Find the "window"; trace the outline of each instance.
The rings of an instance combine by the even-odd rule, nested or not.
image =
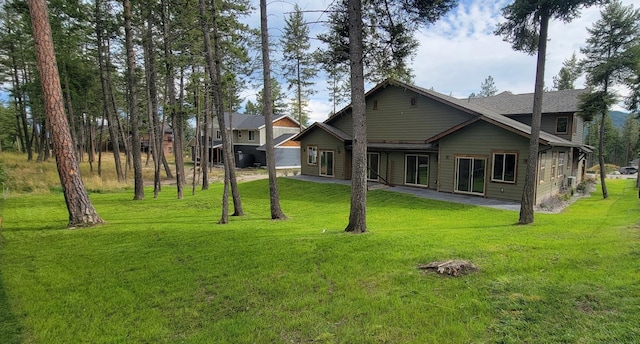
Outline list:
[[[552,152],[551,171],[550,175],[551,179],[555,179],[556,175],[557,163],[557,152]]]
[[[546,153],[542,153],[540,157],[540,165],[539,180],[542,184],[545,180],[546,176]]]
[[[558,172],[557,170],[558,176],[562,176],[564,174],[564,170],[565,154],[567,153],[563,152],[561,153],[559,153],[558,162]]]
[[[222,139],[221,135],[221,131],[219,130],[217,130],[216,133],[216,140],[220,140]]]
[[[248,132],[248,140],[251,141],[255,141],[255,131],[251,130],[249,131]]]
[[[429,158],[427,155],[406,155],[405,160],[405,184],[411,185],[424,186],[428,186]]]
[[[515,183],[516,179],[516,175],[517,153],[493,153],[493,168],[492,181],[500,182]]]
[[[367,180],[379,181],[379,153],[368,153],[367,156]]]
[[[417,105],[417,101],[416,97],[411,97],[410,104],[411,107],[415,107]]]
[[[378,102],[377,100],[373,100],[373,110],[378,110]]]
[[[556,120],[556,133],[560,134],[564,134],[568,133],[568,117],[558,117]]]
[[[317,146],[307,146],[307,164],[312,165],[317,165],[317,159],[318,153]]]

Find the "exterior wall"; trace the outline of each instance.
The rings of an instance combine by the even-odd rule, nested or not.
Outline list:
[[[274,126],[273,129],[274,136],[273,134],[274,139],[284,134],[298,134],[300,131],[299,127],[278,127]],[[260,129],[260,135],[262,144],[266,143],[266,129],[262,129],[261,131]]]
[[[580,144],[583,144],[584,124],[582,118],[573,113],[563,113],[559,114],[553,113],[555,114],[543,114],[541,122],[541,130],[564,139]],[[567,134],[556,133],[556,125],[558,117],[563,117],[568,118],[567,130]],[[530,126],[532,121],[532,114],[527,114],[525,115],[512,115],[508,117]]]
[[[300,126],[288,117],[284,117],[274,122],[273,126],[276,127],[286,127],[291,128],[298,129],[298,131],[294,131],[297,132],[299,131]]]
[[[569,159],[571,148],[559,147],[555,147],[550,149],[541,148],[539,155],[538,172],[538,177],[536,193],[536,203],[540,203],[552,196],[553,196],[566,190],[568,181],[567,177],[571,175],[572,167],[572,163]],[[559,156],[564,152],[564,163],[561,169],[559,165]],[[544,166],[544,177],[542,171],[542,166]]]
[[[258,146],[250,145],[244,145],[234,144],[234,150],[236,165],[239,168],[253,167],[255,163],[259,163],[262,165],[266,165],[266,157],[265,152],[257,150]]]
[[[243,145],[251,145],[260,146],[264,141],[262,138],[262,132],[257,130],[233,130],[233,143],[234,145],[238,144]],[[249,140],[249,131],[254,131],[254,140],[252,141]]]
[[[397,86],[389,86],[371,95],[367,99],[366,107],[367,111],[367,137],[369,141],[421,141],[427,139],[471,118],[472,116],[462,111]],[[413,107],[412,98],[416,99]]]
[[[440,149],[438,161],[438,191],[453,193],[455,186],[456,158],[461,156],[486,159],[485,172],[485,192],[484,197],[506,199],[519,201],[521,199],[525,176],[529,139],[484,122],[476,122],[440,140]],[[517,159],[515,183],[496,182],[491,180],[492,173],[493,153],[517,153]]]
[[[332,136],[322,130],[314,130],[304,137],[301,142],[300,155],[301,173],[307,175],[319,176],[319,167],[320,151],[334,151],[334,178],[345,179],[350,178],[350,153],[345,150],[344,143]],[[318,146],[318,163],[309,165],[307,157],[307,148],[309,145]]]
[[[428,152],[391,152],[379,152],[374,150],[370,150],[369,153],[379,153],[380,159],[380,165],[379,170],[381,177],[385,180],[380,180],[379,182],[384,183],[385,181],[395,186],[400,185],[405,185],[405,158],[407,154],[425,155],[429,156],[429,182],[427,188],[432,189],[436,189],[437,183],[437,154]]]
[[[585,123],[583,118],[577,115],[574,115],[575,127],[575,133],[572,142],[580,144],[584,144],[584,133]]]
[[[301,154],[299,147],[277,147],[275,150],[275,154],[276,168],[298,168],[301,166],[300,159]]]

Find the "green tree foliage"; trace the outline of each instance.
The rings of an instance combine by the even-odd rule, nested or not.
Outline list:
[[[271,97],[274,115],[290,114],[291,113],[289,105],[287,100],[286,95],[283,91],[280,83],[275,78],[271,78]],[[254,114],[263,115],[264,113],[264,102],[263,97],[264,91],[260,90],[257,95],[256,101],[255,108],[250,109]],[[246,105],[245,108],[246,111]]]
[[[559,90],[575,89],[575,82],[581,74],[581,69],[578,63],[577,57],[574,51],[571,57],[563,62],[563,66],[560,70],[558,75],[553,77],[554,89]]]
[[[633,57],[635,61],[635,66],[633,74],[628,78],[627,83],[631,91],[625,102],[628,109],[640,115],[640,44],[630,49]]]
[[[483,82],[481,85],[481,90],[478,96],[482,97],[486,97],[495,95],[498,91],[493,78],[490,74]]]
[[[285,20],[284,34],[281,39],[281,43],[283,47],[283,58],[284,76],[287,81],[289,90],[294,90],[295,95],[292,103],[296,118],[299,122],[301,126],[308,124],[308,97],[314,93],[312,86],[314,85],[313,80],[316,76],[318,72],[317,63],[310,51],[309,29],[304,19],[302,11],[296,3],[294,10]]]
[[[442,0],[438,1],[362,1],[363,41],[365,72],[365,77],[368,81],[376,83],[389,78],[410,82],[414,76],[408,64],[415,55],[419,42],[412,36],[419,25],[434,22],[442,15],[455,6],[456,0]],[[328,66],[347,63],[349,55],[348,12],[344,10],[347,6],[348,0],[338,0],[330,10],[328,31],[317,37],[328,46],[321,54],[322,58],[321,62],[326,70]]]
[[[0,102],[0,152],[6,150],[15,148],[17,137],[17,125],[15,113],[11,108]]]
[[[601,17],[592,28],[587,28],[590,36],[587,40],[587,45],[581,50],[586,58],[580,63],[587,75],[587,82],[594,91],[592,94],[584,96],[581,100],[582,113],[586,119],[591,119],[599,114],[601,115],[600,123],[606,123],[609,108],[616,99],[615,93],[610,88],[615,85],[624,84],[633,74],[636,68],[633,50],[640,41],[640,11],[635,9],[631,6],[624,6],[618,1],[613,1],[601,11]],[[607,198],[606,178],[604,149],[606,137],[605,126],[600,126],[598,144],[601,186],[603,198]]]
[[[366,154],[367,150],[366,119],[366,109],[364,89],[365,72],[364,61],[377,60],[385,65],[384,60],[391,61],[392,68],[381,68],[377,70],[391,77],[397,77],[399,73],[405,77],[409,77],[405,63],[412,51],[407,48],[415,45],[407,37],[412,35],[411,28],[415,28],[419,23],[434,22],[454,5],[455,1],[442,0],[437,2],[413,1],[385,1],[382,7],[374,7],[377,11],[371,12],[372,7],[363,7],[361,0],[348,0],[346,4],[347,12],[347,25],[340,30],[339,25],[346,22],[332,23],[334,29],[338,29],[336,36],[339,40],[329,50],[329,54],[334,56],[336,62],[346,60],[343,52],[348,51],[348,58],[350,69],[351,108],[353,132],[352,161],[352,183],[349,222],[344,231],[356,233],[362,233],[367,231],[366,222],[366,200],[367,186],[366,181],[367,167]],[[383,32],[387,32],[392,39],[377,41],[383,45],[387,44],[391,51],[385,50],[388,54],[376,55],[367,55],[367,51],[371,52],[377,49],[366,48],[366,36],[364,32],[363,18],[367,18],[363,13],[370,15],[364,22],[371,23],[379,22]],[[348,26],[348,45],[342,45],[344,28]],[[341,12],[344,8],[339,8],[335,13]]]
[[[538,154],[544,84],[544,75],[546,59],[547,36],[549,20],[554,19],[568,22],[578,16],[581,8],[595,4],[599,0],[543,0],[537,1],[517,0],[503,8],[503,15],[507,21],[498,25],[495,34],[503,36],[504,40],[510,42],[514,50],[525,52],[532,55],[537,52],[536,79],[535,78],[534,97],[529,152],[519,218],[519,224],[528,224],[534,222],[535,186],[537,182],[535,177],[538,164]]]

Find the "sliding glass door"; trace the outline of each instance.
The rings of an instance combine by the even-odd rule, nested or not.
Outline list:
[[[456,167],[455,190],[457,192],[484,195],[485,181],[485,173],[486,159],[473,158],[469,157],[458,157],[456,160]]]

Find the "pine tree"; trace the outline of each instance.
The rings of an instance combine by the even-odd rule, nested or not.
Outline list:
[[[317,64],[309,50],[310,46],[309,33],[309,28],[304,20],[302,11],[296,3],[294,10],[285,20],[285,25],[284,34],[281,39],[281,43],[283,47],[283,55],[284,75],[287,80],[289,90],[294,89],[295,95],[293,102],[293,106],[295,113],[295,117],[300,124],[301,131],[308,121],[307,98],[314,93],[312,80],[318,74]]]
[[[581,74],[581,70],[575,52],[574,52],[571,57],[563,62],[563,66],[560,70],[558,75],[553,77],[554,89],[557,90],[563,90],[574,89],[575,82]]]
[[[363,7],[360,0],[348,0],[347,5],[348,49],[343,45],[333,46],[338,49],[333,51],[338,55],[347,51],[350,65],[351,103],[353,132],[352,159],[352,175],[351,180],[352,186],[349,222],[344,231],[356,233],[362,233],[367,231],[366,218],[366,198],[367,186],[366,182],[367,166],[366,106],[364,88],[364,61],[372,58],[365,59],[365,43],[363,29]],[[401,1],[385,1],[386,8],[375,8],[380,11],[374,13],[371,18],[382,18],[381,22],[389,24],[382,26],[384,30],[389,30],[389,37],[406,37],[411,35],[410,28],[415,28],[418,22],[434,22],[454,5],[455,1],[442,0],[437,2],[428,2],[414,1],[409,4]],[[402,42],[385,42],[396,48],[398,43],[402,49],[396,54],[390,56],[392,63],[386,71],[392,73],[405,73],[404,64],[406,58],[411,55],[411,50],[403,49],[412,45],[411,40]],[[382,56],[375,56],[383,60],[387,60]]]
[[[544,76],[546,57],[549,19],[559,19],[567,22],[578,16],[580,8],[594,4],[599,0],[543,0],[539,1],[517,0],[503,8],[503,15],[507,21],[498,25],[495,34],[504,36],[505,40],[511,43],[514,50],[521,51],[531,54],[537,53],[537,58],[533,108],[530,141],[519,219],[518,224],[528,224],[534,222],[534,211],[536,176],[538,161],[539,142],[544,86]]]
[[[635,9],[631,6],[624,6],[618,1],[613,1],[601,11],[601,18],[588,31],[590,36],[587,40],[587,45],[581,50],[585,57],[581,64],[587,75],[587,82],[595,91],[581,98],[582,113],[586,121],[598,115],[602,116],[600,123],[606,123],[610,106],[615,102],[615,94],[612,90],[613,86],[625,83],[633,74],[636,67],[635,62],[634,49],[640,42],[640,10]],[[604,198],[608,198],[608,191],[606,185],[606,177],[604,147],[606,134],[605,126],[600,125],[598,141],[601,189]]]
[[[39,74],[41,80],[46,112],[51,128],[52,139],[56,162],[69,215],[68,227],[88,227],[104,222],[98,215],[89,198],[81,178],[78,161],[73,146],[73,142],[64,110],[63,97],[53,44],[53,39],[49,22],[49,14],[45,0],[29,0],[28,4],[30,12],[37,57]]]
[[[494,79],[490,74],[483,82],[481,85],[481,90],[478,96],[483,97],[487,97],[495,95],[498,91],[498,90],[495,85]]]

